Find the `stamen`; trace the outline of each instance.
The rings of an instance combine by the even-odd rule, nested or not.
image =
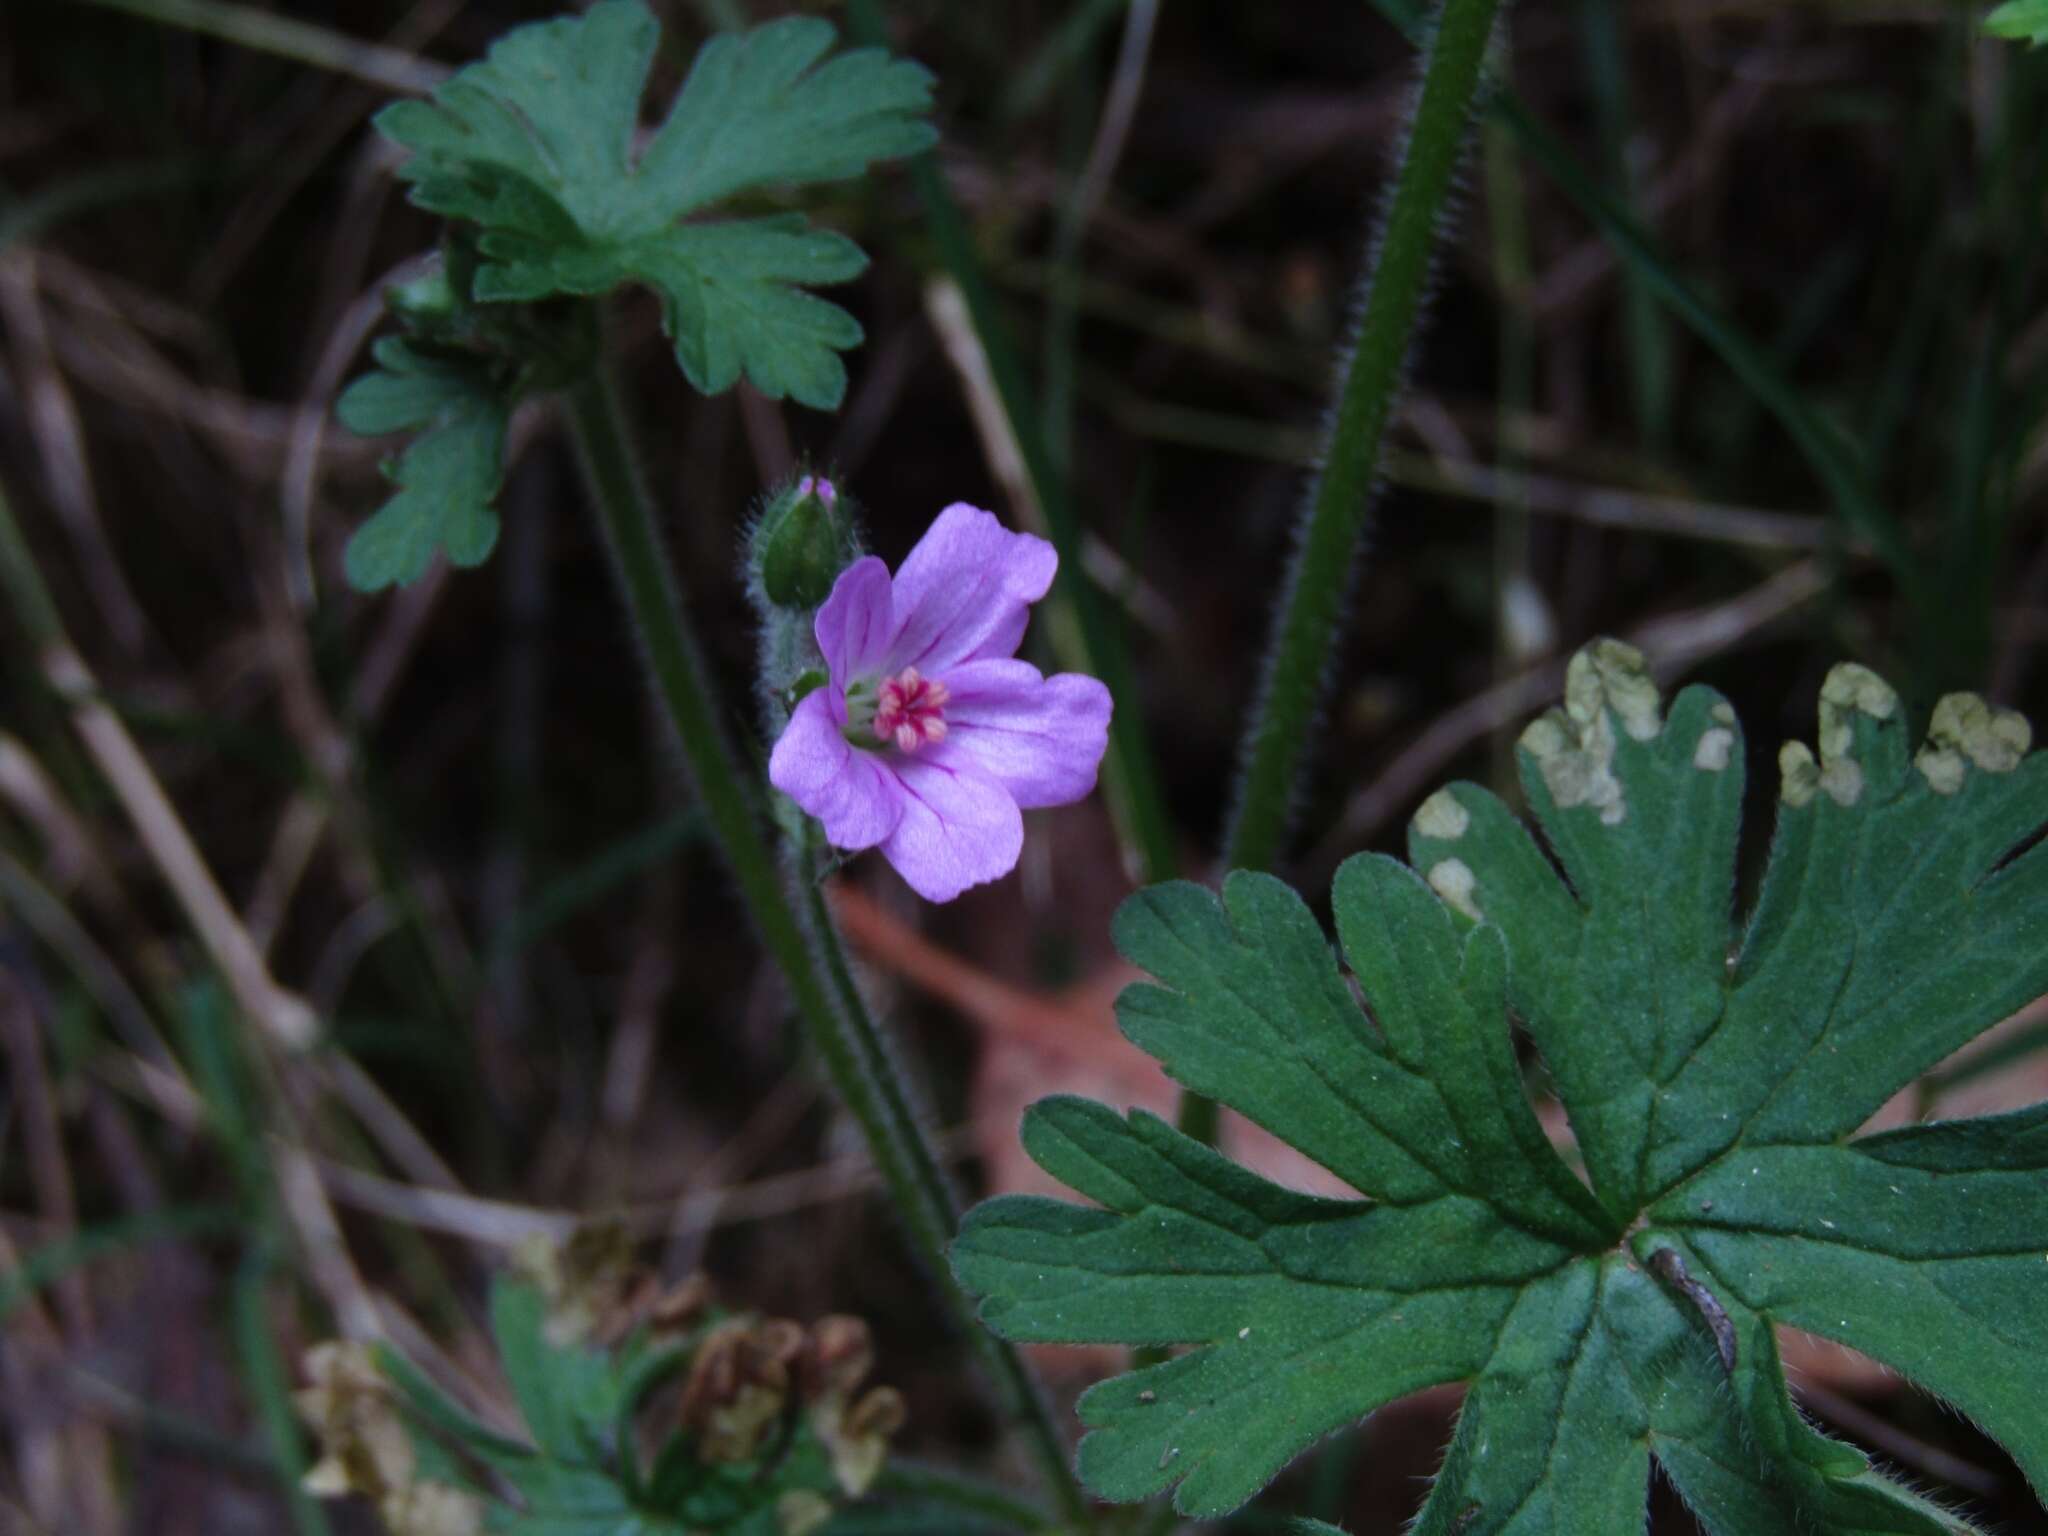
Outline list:
[[[942,681],[924,679],[915,667],[906,667],[902,672],[881,682],[873,724],[876,739],[909,753],[926,744],[943,740],[948,732],[942,711],[949,698],[949,690]]]

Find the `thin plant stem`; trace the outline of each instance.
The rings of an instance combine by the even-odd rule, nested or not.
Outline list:
[[[1351,343],[1351,356],[1323,456],[1323,468],[1308,499],[1269,645],[1260,697],[1244,740],[1242,775],[1224,843],[1226,868],[1269,868],[1281,851],[1368,515],[1386,428],[1398,398],[1458,163],[1465,143],[1499,0],[1443,0],[1398,175]],[[1216,1108],[1198,1095],[1183,1096],[1180,1127],[1208,1142],[1216,1135]]]
[[[820,905],[809,932],[793,905],[749,787],[739,772],[661,541],[616,387],[601,360],[568,394],[568,408],[584,475],[626,605],[639,631],[650,672],[696,786],[699,802],[761,939],[789,986],[792,1003],[834,1086],[863,1131],[880,1176],[925,1268],[960,1316],[1021,1428],[1066,1520],[1085,1524],[1087,1504],[1068,1467],[1066,1451],[1032,1375],[1016,1351],[978,1325],[970,1302],[953,1278],[944,1252],[957,1227],[957,1208],[933,1148],[909,1107],[903,1086],[849,973],[841,981],[829,980],[813,940],[834,954],[837,933]]]

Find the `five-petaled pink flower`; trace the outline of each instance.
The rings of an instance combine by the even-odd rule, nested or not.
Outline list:
[[[1032,604],[1048,591],[1058,563],[1054,549],[1041,538],[1007,531],[991,513],[957,503],[946,508],[892,577],[882,559],[867,556],[844,571],[814,619],[830,680],[801,699],[771,755],[770,781],[820,822],[831,845],[848,851],[877,847],[920,896],[947,902],[971,886],[997,879],[1015,867],[1023,841],[1020,810],[1071,803],[1091,792],[1105,747],[1112,701],[1103,683],[1075,673],[1048,677],[1015,656]]]

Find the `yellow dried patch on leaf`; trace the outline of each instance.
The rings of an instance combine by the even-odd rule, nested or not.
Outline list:
[[[1870,669],[1856,663],[1840,663],[1830,669],[1819,695],[1819,746],[1823,766],[1849,753],[1853,745],[1853,715],[1860,712],[1880,721],[1891,719],[1897,710],[1898,698],[1891,686]]]
[[[1781,746],[1778,761],[1781,777],[1781,799],[1789,808],[1800,808],[1810,803],[1819,787],[1820,770],[1810,749],[1802,742],[1788,741]]]
[[[1693,759],[1694,766],[1702,771],[1723,772],[1730,762],[1734,739],[1732,730],[1716,725],[1703,732],[1695,748]]]
[[[1584,805],[1598,811],[1604,824],[1615,825],[1626,819],[1625,790],[1611,769],[1615,739],[1608,714],[1600,711],[1582,732],[1564,712],[1552,710],[1525,729],[1519,743],[1535,763],[1553,800],[1561,809]]]
[[[1594,641],[1574,655],[1566,673],[1565,712],[1584,730],[1604,707],[1611,711],[1629,737],[1640,742],[1656,738],[1662,727],[1659,692],[1640,650],[1620,640],[1605,637]]]
[[[1427,883],[1448,905],[1475,921],[1484,921],[1484,915],[1476,901],[1476,878],[1473,871],[1463,860],[1452,858],[1435,863],[1426,874]]]
[[[1781,798],[1787,806],[1796,809],[1810,803],[1817,792],[1825,792],[1836,804],[1847,807],[1859,802],[1866,782],[1862,766],[1852,755],[1855,742],[1855,716],[1860,713],[1881,722],[1893,718],[1898,709],[1898,695],[1884,679],[1858,663],[1842,663],[1832,667],[1823,684],[1819,701],[1818,761],[1804,743],[1788,742],[1780,749]]]
[[[1860,798],[1865,782],[1861,765],[1852,757],[1844,756],[1822,765],[1818,784],[1837,804],[1845,807],[1855,804]]]
[[[1975,693],[1945,694],[1936,704],[1925,744],[1916,756],[1916,765],[1935,793],[1949,795],[1960,791],[1970,764],[1985,772],[2003,773],[2015,770],[2031,746],[2031,726],[2025,717],[2014,711],[1993,707]]]
[[[1563,717],[1558,711],[1552,710],[1530,722],[1521,733],[1518,743],[1521,749],[1540,759],[1556,755],[1569,750],[1572,741],[1563,724]]]
[[[1428,797],[1417,810],[1412,820],[1413,829],[1422,836],[1440,840],[1455,840],[1463,836],[1470,824],[1470,815],[1448,788],[1441,788]]]
[[[1519,743],[1535,763],[1553,800],[1562,808],[1585,806],[1597,811],[1604,825],[1618,825],[1627,818],[1626,790],[1613,771],[1617,725],[1631,740],[1648,741],[1661,732],[1660,696],[1639,651],[1623,642],[1602,638],[1576,653],[1568,667],[1564,709],[1549,711],[1524,730]]]

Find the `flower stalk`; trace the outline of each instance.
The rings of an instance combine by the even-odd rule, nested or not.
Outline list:
[[[1260,696],[1242,745],[1242,773],[1223,845],[1225,869],[1270,869],[1282,850],[1307,751],[1327,687],[1328,669],[1372,501],[1386,429],[1400,396],[1414,335],[1481,80],[1488,43],[1503,0],[1442,0],[1392,197],[1351,341],[1349,363],[1322,457],[1322,468],[1305,506],[1267,651]],[[1215,1140],[1215,1105],[1190,1094],[1182,1099],[1181,1128],[1205,1141]]]
[[[738,768],[666,557],[611,372],[602,360],[568,392],[567,404],[581,465],[621,592],[640,635],[655,688],[670,718],[705,813],[751,918],[790,990],[791,1001],[836,1090],[860,1126],[885,1187],[928,1274],[944,1292],[994,1376],[1066,1519],[1081,1526],[1088,1508],[1069,1468],[1067,1452],[1031,1375],[1016,1351],[977,1325],[972,1305],[956,1285],[944,1253],[959,1219],[953,1193],[839,951],[836,931],[813,884],[806,884],[809,923],[798,915],[764,830],[759,805]]]

